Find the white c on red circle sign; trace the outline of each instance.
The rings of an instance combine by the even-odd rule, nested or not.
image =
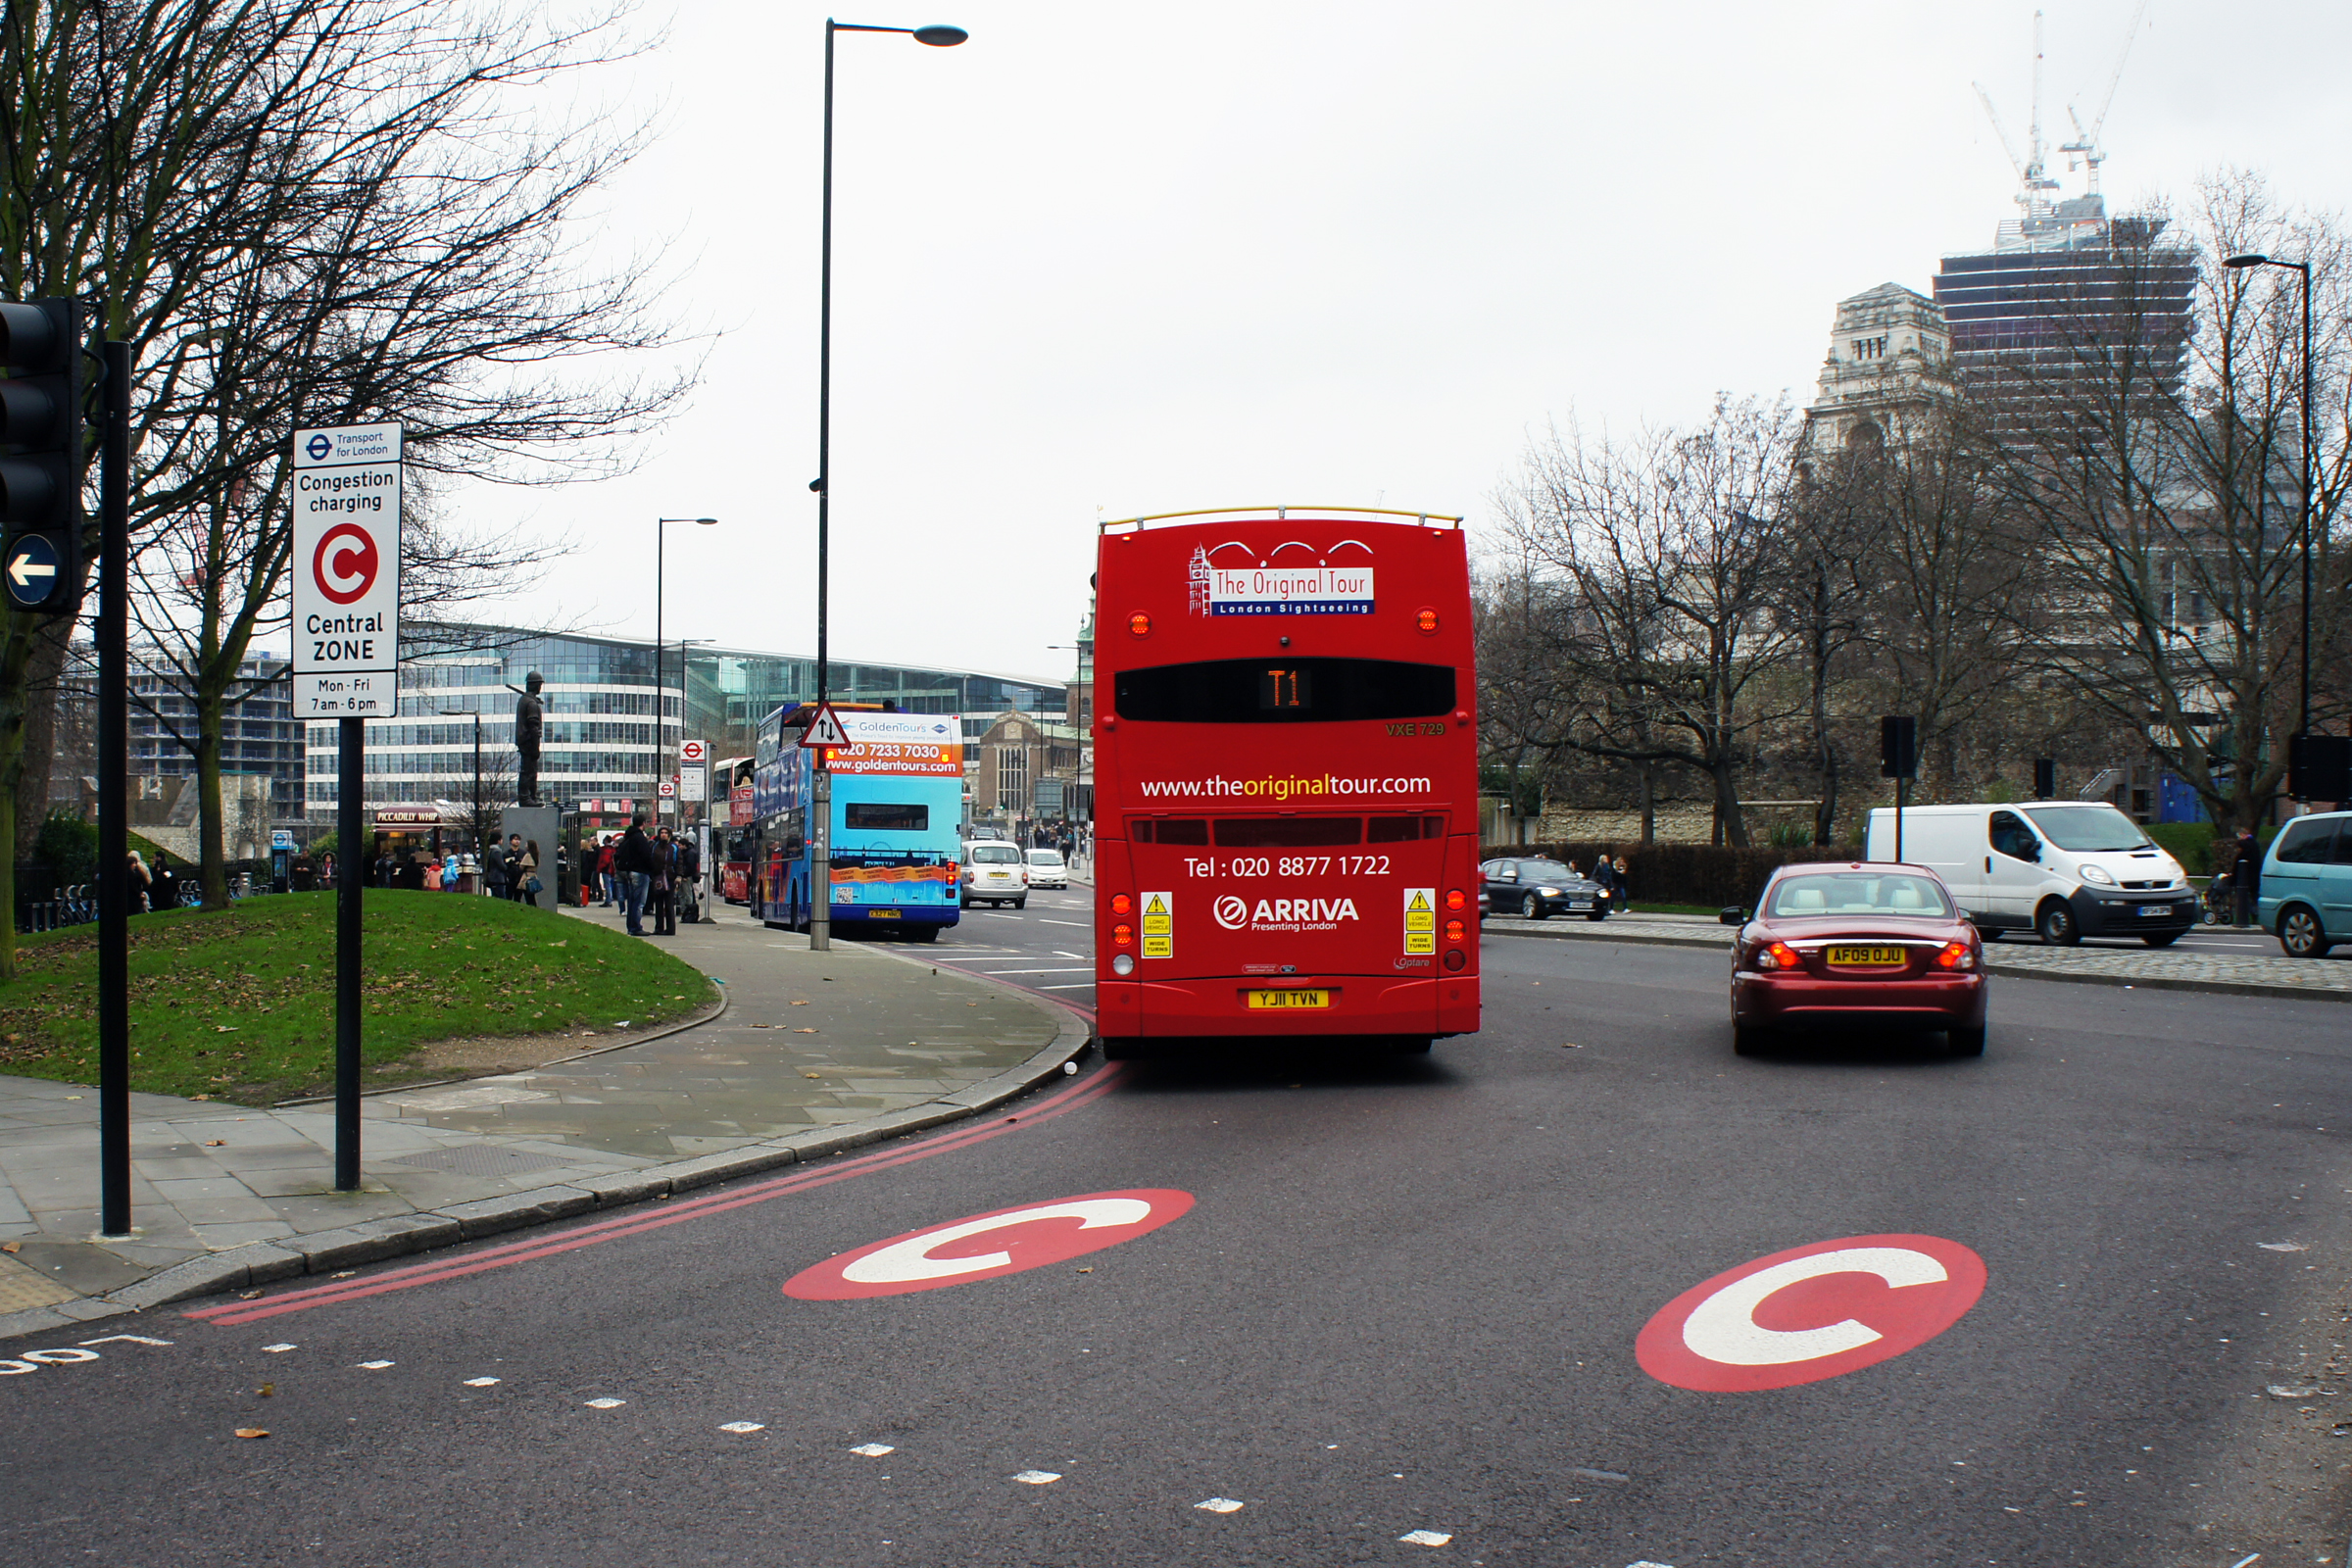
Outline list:
[[[379,569],[378,552],[371,534],[358,523],[343,522],[323,533],[314,553],[313,574],[319,591],[332,603],[343,605],[354,603],[366,595],[375,582]]]
[[[1193,1196],[1178,1190],[1144,1189],[1092,1194],[989,1212],[860,1247],[800,1272],[783,1286],[784,1295],[802,1299],[849,1299],[932,1290],[1040,1267],[1130,1241],[1181,1216],[1194,1204]]]
[[[1985,1264],[1972,1250],[1945,1239],[1915,1235],[1873,1235],[1816,1243],[1752,1260],[1696,1285],[1660,1309],[1637,1336],[1636,1354],[1642,1367],[1660,1382],[1702,1392],[1749,1392],[1790,1387],[1843,1375],[1910,1351],[1950,1327],[1974,1306],[1987,1282]]]

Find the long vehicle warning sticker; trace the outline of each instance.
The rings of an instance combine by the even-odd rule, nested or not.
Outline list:
[[[1404,906],[1404,953],[1408,956],[1430,956],[1436,953],[1435,888],[1408,888],[1403,890]]]
[[[1172,894],[1164,892],[1145,892],[1140,895],[1142,913],[1142,957],[1149,958],[1172,958]]]

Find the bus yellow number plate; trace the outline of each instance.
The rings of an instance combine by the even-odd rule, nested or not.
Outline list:
[[[1831,947],[1826,952],[1827,962],[1834,966],[1900,966],[1908,962],[1908,951],[1899,947]]]
[[[1248,1008],[1254,1009],[1326,1008],[1330,1006],[1330,992],[1322,989],[1256,990],[1248,994]]]

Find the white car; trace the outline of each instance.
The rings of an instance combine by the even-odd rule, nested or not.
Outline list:
[[[975,841],[963,845],[959,906],[966,908],[981,901],[1000,906],[1009,902],[1015,908],[1024,907],[1030,879],[1019,848],[1007,842]]]
[[[1067,866],[1059,851],[1049,849],[1037,849],[1029,852],[1027,858],[1028,885],[1033,888],[1067,889]]]

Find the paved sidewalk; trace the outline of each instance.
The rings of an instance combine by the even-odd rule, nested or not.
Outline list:
[[[2275,955],[2094,947],[2051,948],[2027,939],[1987,944],[1986,970],[1990,973],[2103,984],[2352,1002],[2352,962],[2342,958],[2300,960]],[[1597,923],[1572,917],[1533,921],[1507,916],[1490,916],[1483,929],[1488,936],[1623,941],[1726,948],[1731,940],[1731,929],[1703,916],[1628,914]]]
[[[965,1115],[1018,1094],[1085,1048],[1084,1026],[1014,992],[851,942],[822,955],[721,905],[716,920],[658,940],[719,983],[727,1004],[719,1015],[668,1034],[518,1073],[385,1092],[366,1100],[362,1192],[334,1192],[332,1104],[258,1109],[151,1095],[132,1095],[133,1237],[98,1239],[97,1092],[90,1088],[0,1075],[0,1338],[306,1271],[315,1273],[724,1179]],[[617,912],[592,908],[566,914],[617,925]]]

